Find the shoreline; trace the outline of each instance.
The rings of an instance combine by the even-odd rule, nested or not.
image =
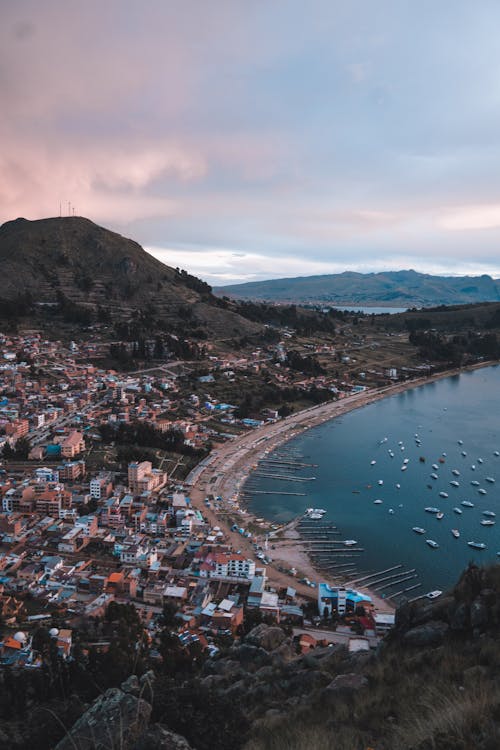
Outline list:
[[[192,488],[190,493],[192,504],[209,517],[212,524],[222,527],[235,549],[244,549],[255,560],[255,551],[248,540],[236,532],[231,532],[227,519],[232,514],[253,525],[257,523],[255,516],[240,504],[239,497],[244,483],[258,462],[268,453],[309,429],[380,400],[441,379],[499,364],[497,361],[488,361],[420,377],[374,390],[368,390],[308,408],[273,423],[264,425],[218,447],[191,472],[186,481]],[[273,563],[284,562],[289,568],[295,567],[309,577],[328,579],[334,585],[341,585],[335,577],[315,567],[303,549],[298,534],[292,531],[297,520],[285,524],[285,541],[276,540],[276,553],[267,571],[269,582],[278,585],[292,586],[300,594],[308,598],[316,598],[312,589],[303,584],[299,584],[293,576],[279,571]],[[376,611],[393,612],[396,608],[390,598],[382,599],[367,587],[359,587],[359,591],[371,597]],[[208,494],[224,498],[222,511],[207,510],[203,500]],[[265,523],[269,528],[275,524],[266,518]]]

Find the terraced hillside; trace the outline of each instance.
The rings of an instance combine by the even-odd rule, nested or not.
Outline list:
[[[99,226],[82,217],[62,217],[31,221],[21,218],[3,224],[0,228],[0,259],[2,274],[0,297],[3,301],[13,301],[26,296],[36,305],[55,305],[62,299],[86,307],[108,309],[114,319],[128,319],[138,310],[147,311],[169,324],[189,319],[205,327],[211,337],[239,335],[255,332],[260,327],[224,307],[212,294],[208,285],[185,272],[165,265],[150,255],[137,243]]]

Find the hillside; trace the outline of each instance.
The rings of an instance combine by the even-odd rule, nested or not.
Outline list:
[[[47,697],[37,695],[26,680],[29,713],[40,716],[39,722],[23,722],[19,715],[4,716],[0,722],[0,737],[11,750],[54,750],[104,750],[108,748],[135,750],[308,750],[496,750],[500,745],[500,693],[497,670],[500,664],[500,566],[479,567],[471,564],[453,589],[433,601],[424,596],[405,604],[397,611],[396,626],[377,650],[350,653],[344,644],[321,646],[299,655],[290,631],[273,624],[259,624],[213,659],[192,661],[191,668],[181,661],[157,665],[156,671],[140,671],[123,681],[119,648],[108,671],[114,674],[93,702],[88,700],[83,677],[91,667],[84,662],[67,677],[72,699],[47,705]],[[20,675],[10,675],[5,671],[0,674],[4,703],[8,703],[8,691],[20,691]]]
[[[298,304],[325,303],[336,305],[376,305],[400,307],[417,307],[441,305],[451,305],[500,300],[500,281],[487,276],[444,277],[418,273],[412,270],[366,274],[351,272],[345,272],[340,274],[278,279],[219,287],[214,290],[216,294],[233,298],[270,301],[282,303],[289,302]]]
[[[103,310],[115,320],[128,320],[138,311],[173,328],[187,319],[205,329],[209,337],[251,333],[259,328],[255,324],[224,308],[212,294],[208,285],[185,272],[165,265],[150,255],[137,243],[99,226],[82,217],[63,217],[30,221],[20,218],[0,226],[0,261],[2,269],[2,286],[0,297],[7,308],[12,308],[16,303],[37,308],[48,308],[63,304],[82,307],[89,310]]]

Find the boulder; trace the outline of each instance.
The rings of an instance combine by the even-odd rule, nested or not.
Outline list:
[[[286,639],[287,637],[285,633],[280,627],[274,626],[269,626],[263,623],[262,623],[250,631],[245,638],[245,642],[252,645],[263,648],[267,651],[272,651],[279,647]]]
[[[448,631],[449,627],[447,623],[442,621],[432,622],[414,628],[405,633],[403,639],[404,643],[409,646],[424,647],[428,646],[430,647],[440,645],[443,641],[445,633]]]
[[[133,746],[132,750],[192,750],[191,746],[184,737],[171,731],[166,727],[160,724],[154,724],[143,733]]]
[[[132,695],[138,696],[140,691],[140,685],[138,677],[135,675],[130,675],[121,685],[120,687],[123,692],[128,693]]]
[[[233,658],[237,659],[243,668],[249,671],[256,671],[261,667],[270,664],[270,656],[268,652],[262,648],[245,643],[234,650],[232,654]]]
[[[324,693],[336,693],[340,692],[349,693],[356,692],[368,686],[368,681],[366,677],[362,675],[354,673],[350,673],[348,674],[339,675],[332,680],[332,681],[325,689]]]
[[[107,750],[111,747],[118,747],[122,750],[132,750],[134,743],[146,729],[152,709],[151,705],[144,700],[116,688],[111,688],[97,698],[91,706],[78,720],[67,734],[56,746],[56,750]]]
[[[457,631],[467,630],[470,626],[469,609],[467,603],[460,603],[451,610],[449,618],[450,626],[451,629]]]
[[[473,601],[470,610],[470,616],[471,626],[474,628],[478,627],[479,628],[483,627],[488,624],[489,614],[488,608],[485,602],[482,599],[478,598]]]

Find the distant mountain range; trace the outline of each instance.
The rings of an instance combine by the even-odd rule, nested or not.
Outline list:
[[[21,218],[0,225],[0,266],[1,270],[0,301],[4,310],[23,303],[35,310],[74,306],[94,312],[104,310],[114,321],[135,319],[146,314],[161,330],[175,330],[177,326],[202,327],[208,338],[247,334],[259,330],[259,326],[227,308],[212,293],[209,285],[184,271],[167,266],[149,254],[137,243],[81,217],[61,217],[31,221]]]
[[[446,277],[419,273],[412,270],[404,270],[395,272],[365,273],[346,272],[338,274],[276,279],[218,287],[213,291],[218,295],[232,298],[283,303],[309,304],[313,303],[352,306],[422,307],[427,306],[463,304],[500,300],[500,282],[487,275],[476,276]]]

